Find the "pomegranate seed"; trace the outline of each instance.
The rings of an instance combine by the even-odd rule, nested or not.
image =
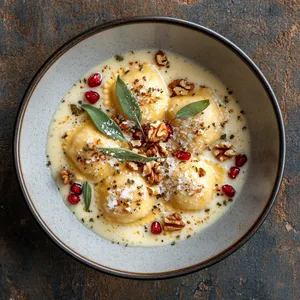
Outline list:
[[[74,205],[76,204],[80,201],[80,197],[77,195],[73,193],[70,193],[68,197],[69,204],[70,203]]]
[[[90,104],[94,104],[100,99],[100,95],[97,92],[93,91],[87,91],[85,94],[85,98]]]
[[[228,174],[230,178],[235,179],[239,173],[240,171],[241,170],[237,167],[231,167]]]
[[[95,73],[91,75],[88,80],[88,86],[91,87],[96,87],[101,85],[102,81],[102,77],[100,73]]]
[[[235,159],[235,163],[237,167],[242,167],[247,161],[247,156],[244,154],[240,154],[236,156]]]
[[[171,125],[172,124],[166,123],[166,125],[168,132],[168,138],[170,138],[173,134],[173,129]]]
[[[82,191],[82,187],[81,184],[77,183],[73,183],[70,188],[71,192],[72,192],[77,195],[81,195]]]
[[[222,186],[222,190],[226,196],[230,198],[234,197],[236,191],[235,190],[231,185],[226,184]]]
[[[189,160],[191,158],[191,154],[189,152],[181,151],[177,151],[175,154],[176,158],[180,160]]]
[[[162,227],[160,223],[156,221],[154,221],[151,225],[151,233],[154,234],[160,234],[162,231]]]

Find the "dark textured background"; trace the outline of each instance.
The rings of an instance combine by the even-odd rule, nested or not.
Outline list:
[[[300,299],[300,272],[299,213],[300,209],[299,192],[299,150],[300,36],[300,0],[217,0],[172,0],[168,1],[158,0],[147,1],[121,0],[60,1],[42,0],[0,0],[0,164],[0,299],[265,299]],[[276,203],[264,224],[250,241],[234,254],[208,269],[183,277],[160,281],[141,281],[116,278],[91,269],[70,257],[53,243],[36,223],[25,203],[18,184],[13,166],[12,147],[13,128],[18,108],[25,90],[31,79],[43,62],[60,46],[79,33],[96,25],[119,18],[138,15],[157,15],[178,17],[204,25],[226,36],[248,53],[265,74],[278,97],[286,124],[287,140],[287,159],[286,170],[281,190]]]

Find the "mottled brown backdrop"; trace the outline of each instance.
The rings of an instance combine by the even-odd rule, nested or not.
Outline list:
[[[299,151],[300,33],[300,0],[154,0],[150,1],[118,0],[63,1],[39,0],[0,0],[0,191],[0,299],[265,299],[300,299],[300,251],[299,238],[300,234],[299,217],[300,206],[299,193]],[[13,165],[12,148],[13,128],[18,108],[25,90],[31,79],[41,65],[55,50],[74,36],[95,25],[120,18],[137,15],[152,15],[171,16],[190,20],[208,27],[226,36],[248,53],[265,74],[277,94],[285,120],[288,146],[286,170],[281,191],[276,203],[266,221],[253,238],[238,251],[218,264],[199,272],[179,278],[160,281],[141,281],[116,278],[91,269],[72,258],[55,245],[37,224],[25,203],[19,187]]]

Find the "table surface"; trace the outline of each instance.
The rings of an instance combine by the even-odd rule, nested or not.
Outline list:
[[[300,0],[294,0],[170,0],[151,1],[115,0],[66,1],[36,0],[0,0],[0,152],[2,156],[0,163],[0,299],[222,299],[300,299],[300,292],[299,193],[299,153],[300,33]],[[137,15],[156,15],[177,17],[195,22],[208,27],[224,35],[244,50],[261,69],[268,79],[278,97],[286,125],[287,143],[287,160],[285,174],[279,196],[269,216],[253,238],[234,254],[214,266],[187,276],[159,281],[142,281],[119,278],[101,273],[84,265],[71,257],[53,243],[38,225],[25,203],[14,170],[12,152],[12,140],[15,120],[22,97],[31,79],[45,60],[60,46],[76,35],[96,25],[120,18]]]

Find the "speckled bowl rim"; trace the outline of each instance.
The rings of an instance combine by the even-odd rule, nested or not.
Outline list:
[[[39,224],[56,244],[80,261],[92,267],[110,274],[127,278],[144,279],[160,279],[176,277],[191,273],[208,267],[220,261],[234,252],[249,240],[262,224],[274,203],[279,190],[283,175],[285,162],[286,148],[284,123],[278,102],[274,93],[266,78],[255,64],[243,51],[230,41],[221,35],[203,26],[184,20],[168,17],[150,16],[152,17],[136,17],[118,20],[106,23],[92,28],[73,38],[61,47],[48,58],[38,71],[30,83],[25,93],[19,109],[15,127],[14,138],[14,158],[15,166],[19,182],[27,203],[31,211]],[[123,271],[114,269],[98,264],[83,256],[77,253],[56,236],[45,223],[36,209],[33,202],[30,197],[25,184],[21,168],[19,152],[19,148],[20,134],[24,115],[32,94],[41,79],[47,71],[57,60],[61,56],[77,44],[87,38],[101,32],[112,28],[135,23],[161,23],[172,24],[201,32],[217,40],[227,47],[243,60],[256,76],[266,91],[272,104],[276,116],[280,140],[279,158],[276,178],[273,189],[263,210],[254,223],[249,229],[241,238],[219,254],[205,261],[185,268],[167,272],[153,273],[136,273]]]

